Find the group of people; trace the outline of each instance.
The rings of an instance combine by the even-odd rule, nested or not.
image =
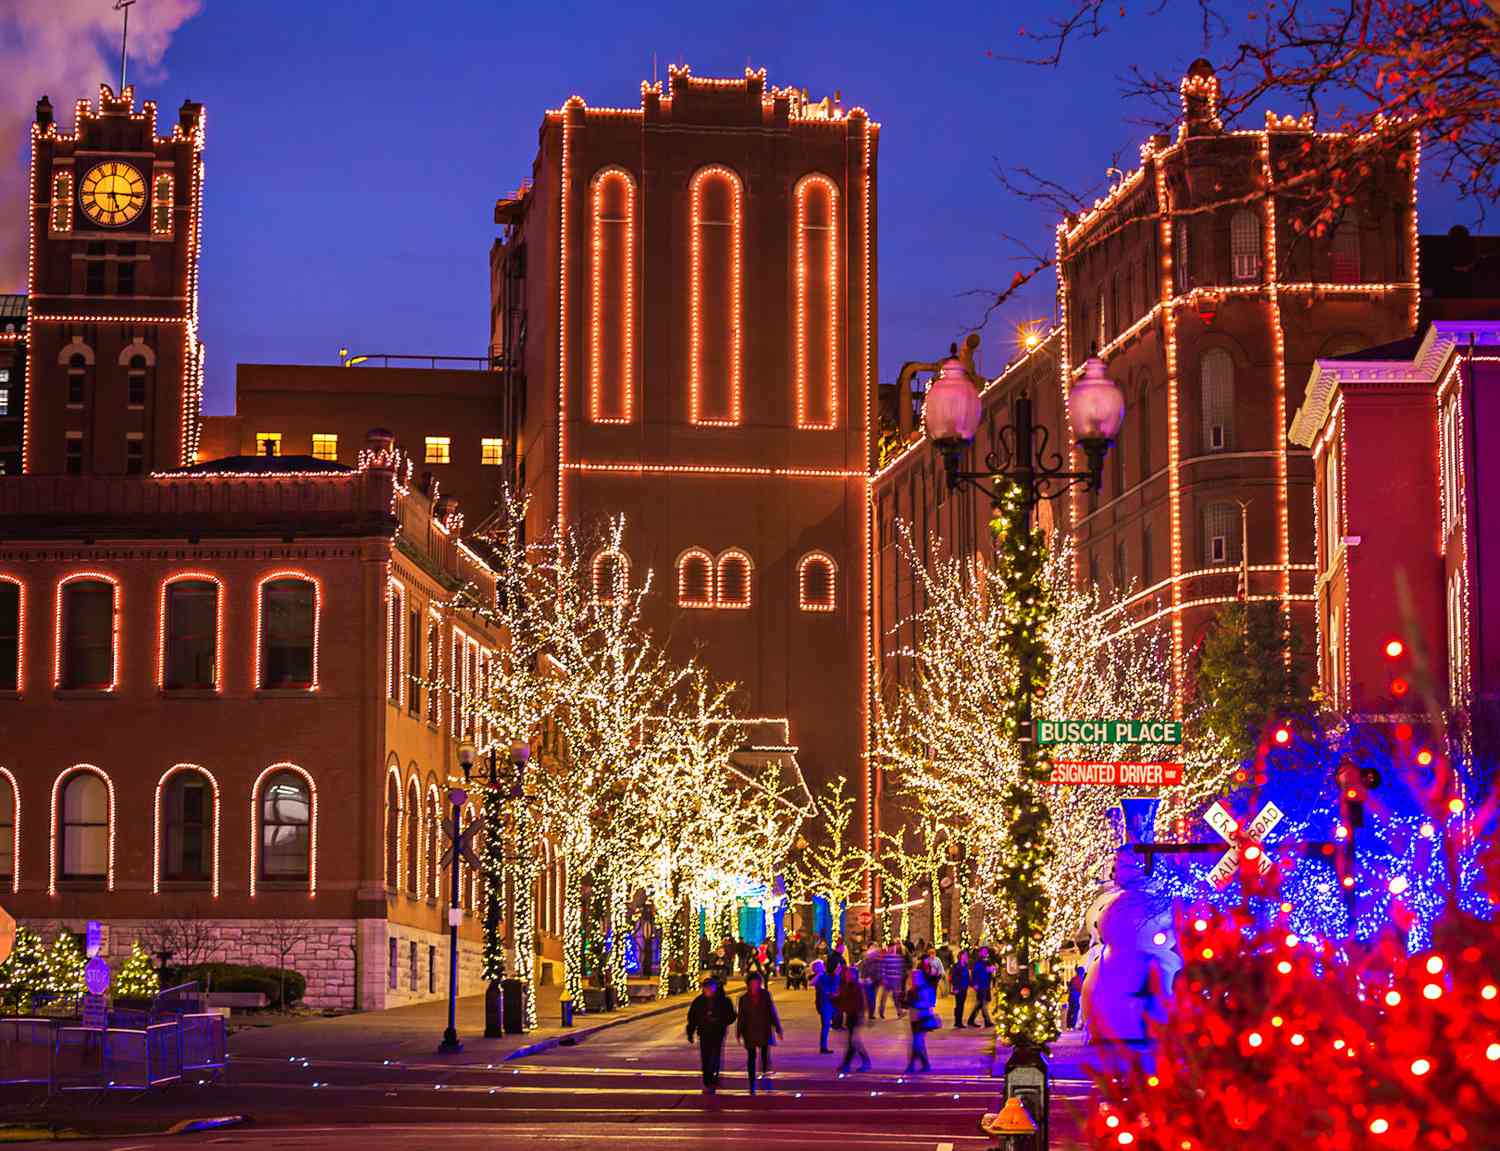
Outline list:
[[[997,964],[987,946],[953,953],[947,946],[937,949],[907,940],[869,947],[856,963],[847,958],[843,942],[831,949],[820,939],[816,948],[797,935],[783,946],[789,987],[799,985],[797,971],[813,956],[809,973],[821,1026],[820,1052],[834,1055],[829,1043],[831,1031],[844,1031],[845,1043],[838,1074],[851,1074],[857,1056],[859,1072],[872,1069],[862,1032],[872,1018],[886,1018],[887,1008],[908,1024],[911,1036],[906,1074],[931,1071],[925,1036],[943,1025],[936,1004],[945,979],[954,997],[954,1028],[993,1026],[989,1011]],[[762,944],[744,962],[747,989],[735,1007],[725,991],[724,980],[740,958],[733,940],[725,940],[702,983],[702,992],[688,1009],[687,1041],[700,1043],[704,1091],[712,1095],[720,1082],[723,1043],[732,1024],[747,1054],[750,1094],[756,1093],[757,1081],[770,1077],[770,1047],[784,1032],[767,983],[775,963]]]

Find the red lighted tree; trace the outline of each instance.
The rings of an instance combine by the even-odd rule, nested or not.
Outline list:
[[[1314,1147],[1327,1151],[1478,1151],[1500,1126],[1500,925],[1473,920],[1454,909],[1439,923],[1432,949],[1408,956],[1395,935],[1338,955],[1327,942],[1313,943],[1284,932],[1247,942],[1236,918],[1213,915],[1186,919],[1178,929],[1186,965],[1180,974],[1169,1017],[1159,1029],[1155,1065],[1100,1084],[1102,1099],[1091,1123],[1094,1146],[1113,1151],[1298,1151]]]

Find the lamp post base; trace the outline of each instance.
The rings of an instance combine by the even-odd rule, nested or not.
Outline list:
[[[440,1053],[456,1053],[463,1051],[463,1046],[457,1036],[456,1031],[450,1028],[446,1030],[438,1049]]]
[[[1013,1049],[1004,1067],[1005,1098],[1019,1098],[1036,1125],[1036,1133],[1016,1137],[1014,1145],[1018,1151],[1047,1151],[1049,1144],[1050,1087],[1048,1066],[1040,1048],[1027,1044],[1018,1044]]]

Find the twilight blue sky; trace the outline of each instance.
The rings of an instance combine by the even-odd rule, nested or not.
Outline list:
[[[336,362],[338,350],[482,355],[487,343],[487,264],[493,200],[530,172],[541,114],[576,91],[592,104],[634,105],[653,63],[688,62],[698,75],[738,75],[747,62],[768,68],[768,82],[806,87],[815,99],[835,89],[880,120],[880,376],[892,379],[901,361],[939,353],[983,307],[962,290],[1003,286],[1018,267],[1003,232],[1050,250],[1052,213],[1008,198],[993,178],[996,164],[1024,164],[1077,188],[1097,183],[1117,152],[1129,162],[1148,129],[1130,120],[1147,112],[1120,102],[1118,78],[1135,59],[1180,72],[1203,50],[1189,7],[1124,19],[1105,40],[1081,45],[1060,70],[1040,70],[985,57],[1016,50],[1018,25],[1041,22],[1060,2],[825,4],[818,0],[651,4],[498,3],[493,0],[203,0],[201,10],[176,28],[149,78],[137,71],[138,88],[159,101],[168,125],[183,98],[207,104],[208,149],[201,304],[208,355],[208,411],[230,410],[237,361]],[[984,365],[995,369],[1008,355],[1013,322],[1052,314],[1051,276],[987,331]],[[1421,204],[1424,232],[1471,219],[1444,189],[1427,187]],[[44,21],[61,8],[108,8],[108,0],[16,0]],[[78,91],[49,90],[66,124]],[[143,24],[152,6],[191,8],[195,0],[139,0]],[[0,50],[13,50],[0,16]]]

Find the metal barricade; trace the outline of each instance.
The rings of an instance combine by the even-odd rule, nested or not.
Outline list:
[[[182,1068],[181,1030],[179,1023],[174,1021],[154,1024],[146,1028],[146,1048],[147,1056],[146,1071],[147,1085],[154,1086],[181,1078]]]
[[[117,1046],[127,1054],[133,1046],[131,1036],[144,1036],[141,1032],[89,1028],[73,1025],[53,1027],[53,1068],[50,1089],[57,1091],[113,1086],[114,1066],[119,1063],[119,1055],[106,1051],[107,1046]],[[139,1054],[144,1064],[144,1050]],[[134,1085],[128,1081],[121,1086]]]
[[[50,1084],[52,1076],[53,1042],[53,1024],[51,1020],[28,1018],[0,1018],[0,1084],[9,1085],[34,1084]]]
[[[218,1013],[183,1015],[180,1019],[181,1052],[180,1063],[182,1071],[224,1068],[227,1063],[225,1019]]]

